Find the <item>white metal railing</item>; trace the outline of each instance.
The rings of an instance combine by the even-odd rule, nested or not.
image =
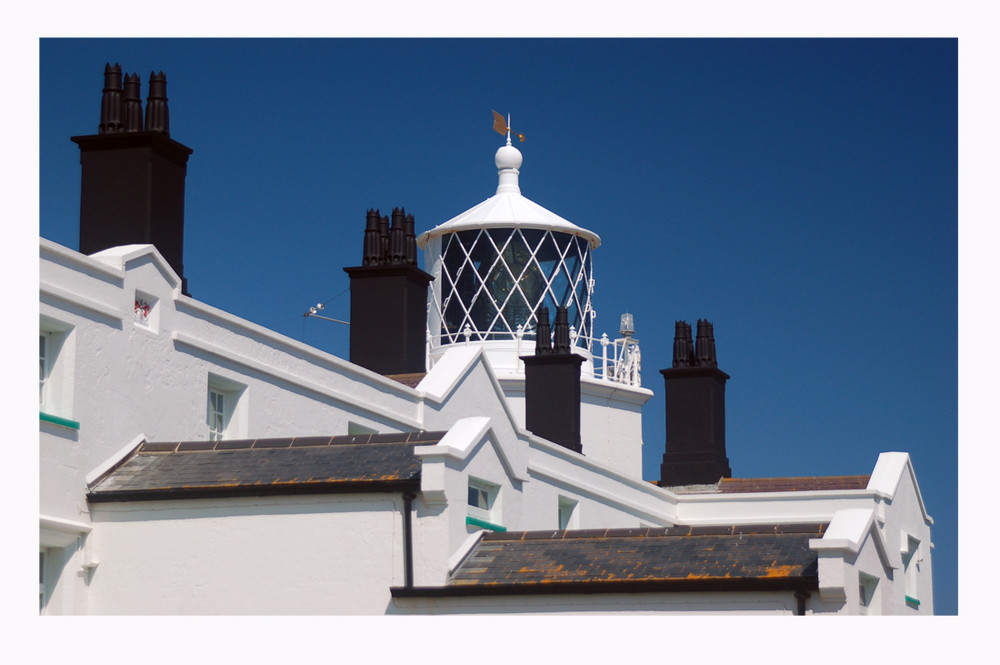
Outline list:
[[[631,336],[611,340],[605,333],[597,340],[579,335],[575,327],[570,326],[570,346],[591,350],[593,357],[593,375],[595,379],[637,387],[641,386],[641,352],[638,340]],[[514,337],[516,343],[514,350],[514,366],[517,372],[523,372],[523,363],[519,358],[535,345],[533,340],[524,345],[525,330],[519,325]],[[438,347],[434,346],[432,333],[428,330],[426,334],[426,354],[428,370],[432,367],[434,362],[434,352]],[[460,343],[468,344],[473,343],[471,327],[466,326]],[[599,344],[601,348],[600,355],[593,354],[593,349]]]
[[[607,334],[603,334],[598,342],[601,346],[601,361],[599,365],[595,356],[594,374],[597,379],[634,386],[641,386],[641,353],[638,340],[631,336],[610,340]],[[609,346],[611,347],[609,358]]]

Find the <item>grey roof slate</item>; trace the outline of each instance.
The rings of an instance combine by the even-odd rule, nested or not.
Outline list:
[[[125,460],[91,485],[88,497],[90,501],[121,501],[253,495],[412,490],[419,489],[420,463],[413,453],[413,445],[431,445],[439,442],[445,432],[413,432],[409,433],[327,437],[300,437],[211,441],[167,442],[144,442]]]
[[[735,588],[815,588],[817,583],[817,554],[809,548],[808,539],[821,537],[826,528],[823,524],[786,525],[688,527],[529,532],[487,533],[452,575],[446,587],[437,590],[466,594],[489,593],[542,593],[647,590],[705,590]]]

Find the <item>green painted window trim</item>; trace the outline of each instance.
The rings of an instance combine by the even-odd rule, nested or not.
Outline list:
[[[912,604],[918,606],[920,605],[920,601],[917,599],[910,596],[906,595],[905,600],[908,604]]]
[[[498,532],[506,532],[506,527],[499,525],[471,516],[466,516],[466,524]]]
[[[40,420],[71,429],[80,430],[80,423],[76,421],[56,416],[42,412],[40,412]]]

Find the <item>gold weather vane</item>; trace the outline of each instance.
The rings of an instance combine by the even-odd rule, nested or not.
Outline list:
[[[503,136],[507,136],[509,140],[509,134],[513,133],[514,135],[518,137],[520,142],[524,142],[525,138],[523,134],[513,131],[509,126],[509,115],[507,121],[500,114],[493,110],[494,121],[493,128],[494,130]]]

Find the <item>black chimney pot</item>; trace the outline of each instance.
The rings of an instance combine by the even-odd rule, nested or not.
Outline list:
[[[537,321],[536,330],[536,338],[535,355],[546,355],[552,353],[552,344],[550,328],[549,312],[547,307],[541,306],[537,312],[536,317]]]
[[[673,360],[672,365],[674,368],[681,367],[688,367],[694,365],[694,353],[690,325],[683,321],[677,321],[675,324],[675,335],[673,351]]]
[[[416,265],[417,259],[417,251],[414,216],[411,214],[407,214],[405,220],[404,229],[405,227],[406,263],[410,265]]]
[[[406,250],[405,209],[394,208],[392,215],[392,221],[390,231],[390,248],[389,261],[394,265],[402,265],[406,263]]]
[[[126,76],[124,84],[124,131],[128,133],[139,132],[143,130],[143,119],[141,95],[141,82],[139,76],[133,73],[133,74]]]
[[[116,61],[115,65],[106,64],[104,76],[104,87],[102,91],[101,116],[99,127],[99,134],[114,134],[123,131],[122,106],[122,69]]]
[[[157,74],[151,72],[149,83],[149,94],[147,100],[145,120],[146,131],[156,132],[169,137],[169,113],[167,104],[166,85],[166,77],[162,71]]]

